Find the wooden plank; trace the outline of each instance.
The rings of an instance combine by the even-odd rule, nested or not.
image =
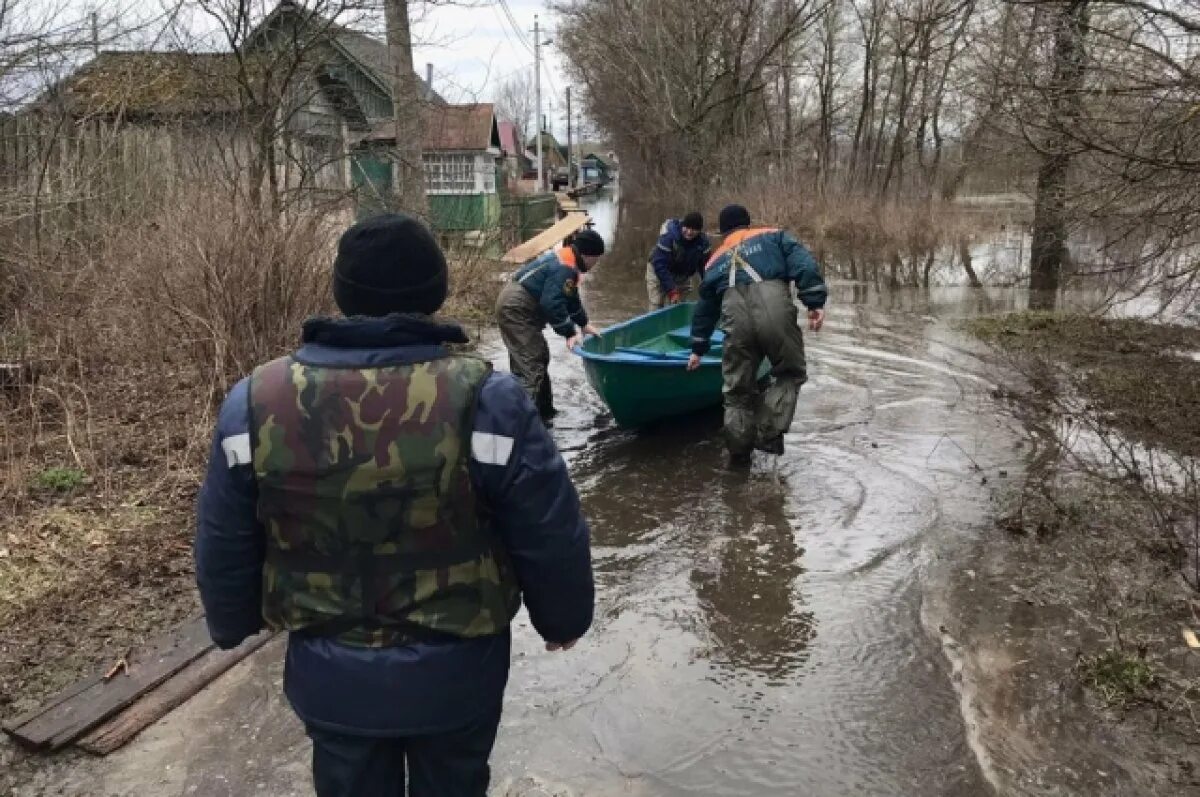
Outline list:
[[[107,681],[102,677],[89,679],[85,688],[71,687],[25,718],[22,724],[4,729],[19,742],[30,747],[54,750],[61,748],[119,711],[141,695],[154,688],[213,647],[203,618],[198,618],[155,639],[144,651],[129,655],[128,674],[119,674]]]
[[[525,242],[509,250],[502,258],[504,262],[520,264],[526,262],[559,244],[566,236],[576,231],[585,225],[588,220],[587,213],[571,213],[541,233]]]
[[[182,704],[226,671],[261,647],[274,636],[272,632],[261,632],[245,641],[234,650],[213,649],[189,664],[152,691],[143,696],[116,716],[95,728],[77,742],[76,746],[96,755],[106,755],[123,746],[143,730]]]
[[[50,709],[78,695],[103,681],[103,673],[98,673],[93,676],[82,680],[65,689],[52,698],[48,702],[10,720],[5,721],[2,727],[5,732],[11,733],[16,729],[32,721]]]

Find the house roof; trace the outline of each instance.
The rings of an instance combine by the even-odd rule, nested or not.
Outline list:
[[[53,87],[40,98],[35,107],[61,106],[76,116],[117,114],[144,115],[222,114],[237,111],[242,105],[237,78],[238,63],[230,53],[139,52],[105,51]]]
[[[542,143],[543,149],[554,148],[564,150],[562,146],[550,131],[543,131],[539,134],[542,138]],[[533,136],[529,138],[528,148],[532,149],[536,149],[537,143],[537,136]]]
[[[521,146],[519,132],[516,126],[513,122],[506,120],[497,120],[500,138],[501,150],[505,155],[514,156],[524,156],[524,150]]]
[[[385,87],[389,87],[391,80],[390,60],[386,44],[366,34],[335,25],[331,25],[330,30],[334,42],[352,59],[364,67],[378,81]],[[418,75],[419,87],[422,101],[445,104],[446,100],[437,93],[427,81]]]
[[[63,106],[74,116],[125,114],[132,116],[188,116],[233,113],[244,107],[238,82],[239,64],[233,53],[192,53],[177,51],[105,51],[57,83],[34,104],[34,109]],[[305,14],[307,22],[325,26],[332,44],[390,95],[390,70],[387,46],[375,38],[330,22],[283,0],[248,38],[249,47],[285,14]],[[442,104],[446,101],[418,76],[424,101]],[[321,76],[317,80],[328,90]]]
[[[431,105],[426,110],[423,148],[428,151],[484,151],[490,149],[500,150],[502,143],[492,103],[462,105]],[[382,120],[361,141],[386,142],[395,141],[395,128],[392,120]]]
[[[291,0],[280,0],[276,7],[250,36],[251,40],[262,31],[279,24],[281,18],[286,14],[298,15],[304,23],[315,25],[328,33],[330,41],[349,58],[360,66],[377,83],[390,94],[391,76],[390,57],[386,43],[365,33],[348,28],[310,10],[304,9]],[[432,85],[418,75],[419,87],[422,101],[445,104],[445,100],[433,90]]]

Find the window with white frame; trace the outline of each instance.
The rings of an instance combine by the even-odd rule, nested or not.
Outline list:
[[[493,194],[497,193],[496,158],[491,153],[482,155],[463,153],[426,153],[423,159],[428,194]]]
[[[430,193],[461,194],[476,193],[475,156],[467,154],[439,154],[426,154],[424,160],[427,186]]]

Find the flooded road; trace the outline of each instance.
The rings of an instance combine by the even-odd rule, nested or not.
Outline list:
[[[570,655],[546,654],[522,614],[502,731],[493,760],[500,794],[673,795],[977,795],[991,792],[976,756],[926,595],[954,557],[992,525],[989,491],[979,473],[1014,457],[1015,431],[1003,425],[991,402],[987,368],[951,320],[1001,308],[1006,300],[963,289],[878,293],[864,286],[833,284],[826,329],[807,338],[810,377],[780,461],[762,455],[749,475],[725,470],[719,413],[638,434],[617,429],[584,377],[580,362],[551,334],[555,399],[560,412],[551,430],[571,468],[592,528],[598,604],[594,629]],[[617,206],[599,199],[590,207],[611,252],[584,284],[584,299],[594,323],[602,327],[645,311],[644,267],[661,218],[627,209],[616,227]],[[493,344],[488,351],[506,368],[502,350]]]
[[[1163,754],[1159,728],[1104,721],[1081,699],[1072,670],[1083,630],[1074,610],[1088,599],[1053,594],[1063,581],[1063,550],[996,531],[994,495],[1021,483],[1027,461],[1037,460],[1030,438],[992,398],[1000,365],[956,328],[956,319],[1023,308],[1027,298],[1017,290],[949,288],[880,291],[867,285],[833,282],[826,328],[808,336],[809,375],[782,458],[760,457],[749,474],[725,469],[719,412],[639,433],[618,430],[584,377],[580,363],[549,330],[558,415],[551,430],[571,469],[592,528],[598,604],[593,630],[569,654],[547,654],[523,613],[518,617],[503,724],[493,757],[493,797],[581,797],[705,795],[912,795],[1175,795],[1200,767],[1191,751]],[[282,694],[284,639],[275,639],[114,754],[96,759],[73,750],[36,765],[14,796],[306,797],[312,794],[310,741]],[[605,326],[645,311],[644,264],[661,220],[659,212],[617,205],[601,197],[590,208],[611,252],[582,286],[594,323]],[[482,348],[504,370],[507,359],[493,332]]]

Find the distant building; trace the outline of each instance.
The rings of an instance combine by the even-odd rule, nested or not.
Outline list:
[[[445,231],[467,231],[491,228],[499,224],[501,215],[499,187],[503,180],[502,140],[492,104],[431,106],[427,107],[424,125],[423,155],[431,220],[435,228]],[[395,143],[395,124],[385,119],[355,145],[353,163],[359,190],[381,201],[390,194],[392,183],[390,149]]]
[[[606,184],[612,180],[612,170],[608,162],[595,153],[590,153],[581,160],[581,175],[584,182],[595,182]]]
[[[70,119],[79,130],[127,130],[159,162],[166,157],[182,166],[207,145],[233,151],[230,161],[245,171],[245,153],[262,150],[260,99],[247,94],[244,84],[266,78],[272,55],[292,48],[306,64],[284,86],[272,86],[281,100],[269,155],[279,191],[303,195],[356,198],[360,214],[388,205],[394,182],[394,128],[389,55],[385,42],[321,17],[288,0],[283,0],[249,35],[239,54],[134,51],[103,52],[49,89],[21,115],[35,123],[40,116]],[[424,114],[424,164],[433,225],[448,230],[481,229],[500,220],[499,194],[508,174],[519,175],[527,164],[514,128],[507,126],[507,146],[491,104],[450,105],[433,90],[431,65],[420,83],[421,105],[410,112]],[[551,159],[560,151],[554,143]]]
[[[548,173],[567,166],[567,154],[566,150],[549,131],[544,131],[540,134],[542,141],[542,151],[545,162],[545,169]],[[534,153],[534,166],[536,170],[537,136],[531,137],[527,146],[527,151]]]
[[[515,190],[516,185],[526,174],[537,171],[534,163],[521,143],[520,132],[514,123],[506,120],[498,120],[505,181],[509,190]]]

